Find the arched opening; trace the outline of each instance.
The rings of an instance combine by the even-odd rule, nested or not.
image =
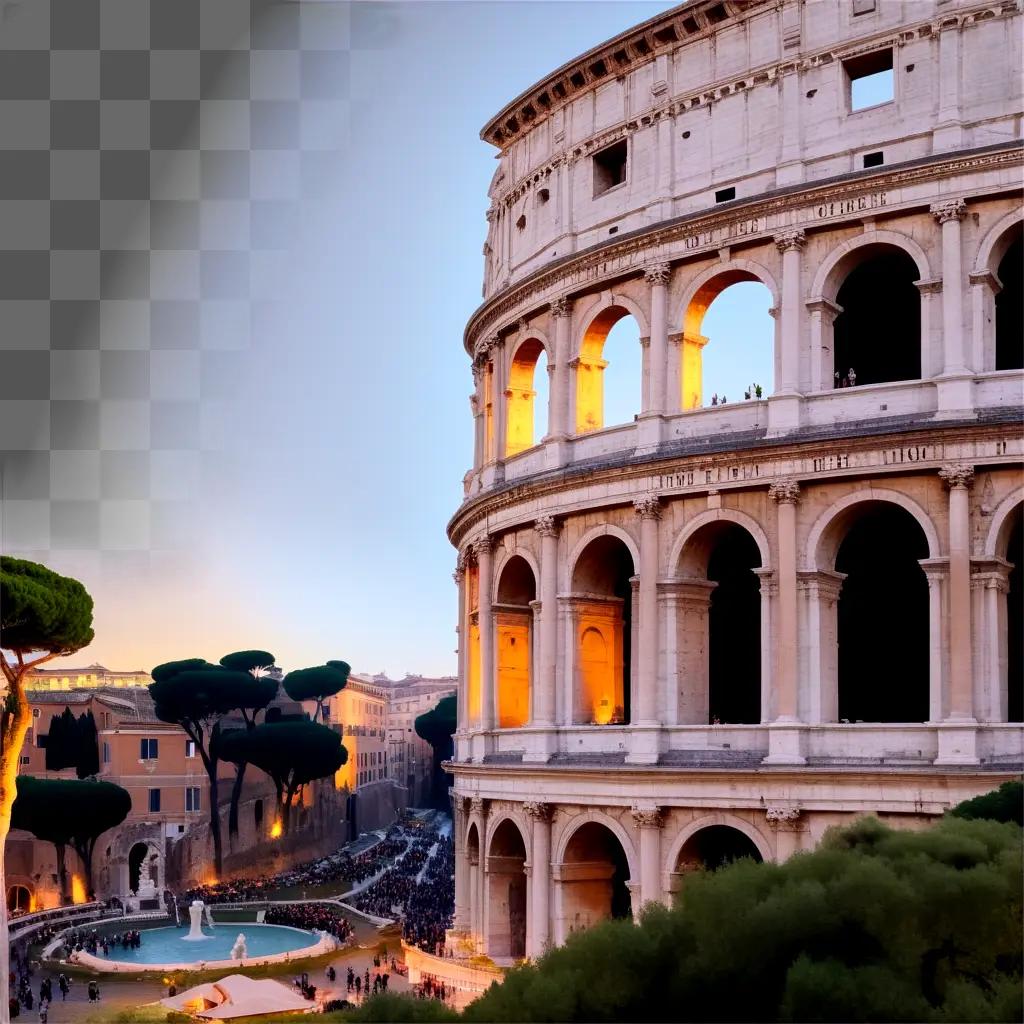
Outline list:
[[[1010,245],[1000,262],[996,272],[1001,288],[995,299],[995,324],[996,370],[1003,370],[1024,368],[1024,288],[1024,237],[1021,223],[1016,227],[1017,237]]]
[[[509,381],[506,396],[506,457],[510,457],[537,444],[546,432],[547,416],[547,362],[542,343],[537,339],[531,338],[521,343],[515,351],[509,371]],[[543,403],[540,394],[543,387],[544,394]]]
[[[493,957],[522,959],[526,953],[526,924],[527,902],[525,866],[526,854],[524,838],[512,820],[506,818],[497,828],[491,840],[487,869],[489,891],[488,954]]]
[[[497,650],[497,712],[499,728],[516,728],[524,725],[529,721],[532,676],[533,644],[533,611],[531,604],[536,598],[536,583],[532,569],[524,558],[518,555],[510,558],[503,568],[498,583],[494,612]]]
[[[929,600],[927,579],[918,561],[929,556],[927,539],[920,525],[906,509],[888,502],[866,502],[848,509],[839,528],[846,527],[835,558],[835,571],[844,574],[837,607],[838,662],[838,717],[843,722],[924,722],[929,718]]]
[[[681,344],[681,406],[684,410],[767,397],[774,391],[775,369],[775,323],[770,312],[773,302],[771,291],[754,273],[740,269],[730,269],[706,282],[691,299],[684,316],[684,329]]]
[[[1007,722],[1024,722],[1024,637],[1020,626],[1024,619],[1024,581],[1022,577],[1024,562],[1024,516],[1019,505],[1015,514],[1016,523],[1011,530],[1007,547],[1006,558],[1013,565],[1008,577],[1006,624],[1007,622]]]
[[[470,912],[470,927],[473,934],[479,938],[482,932],[483,908],[485,895],[483,891],[483,875],[480,862],[480,837],[476,822],[472,822],[469,827],[466,837],[466,858],[469,893],[467,898]]]
[[[138,892],[143,863],[149,855],[149,846],[144,843],[136,843],[131,847],[128,860],[129,874],[129,889],[133,892]]]
[[[751,839],[737,828],[725,825],[710,825],[697,831],[685,841],[677,856],[670,882],[670,890],[677,895],[684,886],[686,875],[702,870],[713,871],[741,859],[746,858],[758,863],[763,861],[760,851]]]
[[[604,535],[594,539],[581,554],[574,568],[570,601],[573,618],[576,657],[574,723],[596,725],[625,724],[630,721],[632,663],[633,586],[634,564],[629,550],[619,537]]]
[[[33,902],[31,892],[27,886],[19,884],[15,884],[8,887],[7,896],[7,906],[9,914],[13,915],[27,913],[31,911]]]
[[[915,283],[921,275],[914,260],[904,249],[880,242],[855,250],[857,261],[844,277],[835,299],[841,310],[834,322],[833,387],[847,387],[919,379],[921,375],[921,327],[920,294]]]
[[[254,825],[257,835],[261,834],[263,825],[264,815],[264,805],[262,799],[257,799],[254,804]]]
[[[641,409],[642,356],[638,323],[623,306],[613,306],[604,310],[593,319],[584,336],[576,366],[576,433],[582,434],[618,424],[632,422]],[[610,367],[611,375],[604,374]]]
[[[627,856],[619,840],[608,827],[598,822],[586,822],[577,829],[568,843],[560,870],[563,938],[577,931],[583,930],[608,918],[628,919],[632,912],[631,897],[628,886],[630,876]]]
[[[749,532],[737,523],[721,520],[702,526],[687,542],[680,561],[680,573],[686,581],[676,585],[677,612],[677,649],[680,653],[680,722],[688,724],[755,724],[761,721],[762,644],[760,579],[756,573],[762,562],[758,545]]]

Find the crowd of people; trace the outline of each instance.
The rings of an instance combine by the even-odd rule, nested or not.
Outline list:
[[[436,838],[432,836],[412,839],[405,853],[372,884],[349,899],[352,905],[363,912],[382,919],[392,918],[404,909],[415,886],[416,880],[427,861]]]
[[[315,930],[331,934],[343,944],[347,943],[353,936],[353,927],[347,919],[323,904],[288,904],[272,906],[265,912],[264,923],[294,927],[311,931]]]
[[[413,987],[413,995],[421,999],[436,999],[442,1002],[446,1002],[454,996],[454,990],[436,977],[429,974],[424,974],[420,982]]]
[[[420,882],[413,890],[405,907],[403,926],[403,936],[406,942],[432,954],[444,956],[445,931],[451,927],[454,909],[454,885],[455,861],[454,846],[449,836],[439,836],[437,842],[437,847]]]
[[[12,959],[9,977],[9,1016],[12,1020],[20,1016],[21,1008],[31,1012],[38,1002],[39,1024],[47,1024],[50,1003],[53,1001],[53,977],[47,976],[40,980],[37,1000],[32,990],[31,977],[35,973],[23,950],[16,961]],[[71,980],[61,972],[56,980],[62,1001],[66,1000],[71,988]],[[96,982],[90,982],[90,999],[93,999],[91,986]],[[98,985],[95,992],[98,999]]]
[[[140,948],[142,941],[141,933],[135,929],[113,934],[106,934],[93,927],[93,929],[72,929],[65,935],[64,944],[69,952],[80,952],[84,950],[96,956],[101,951],[104,956],[109,956],[111,949],[115,950],[119,947],[124,950]]]

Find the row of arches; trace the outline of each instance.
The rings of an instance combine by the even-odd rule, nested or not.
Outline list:
[[[891,232],[874,232],[870,241],[845,243],[838,255],[824,265],[812,287],[819,322],[821,367],[812,371],[812,391],[917,380],[940,371],[928,354],[931,342],[923,320],[921,288],[933,285],[925,253],[911,239]],[[670,368],[666,412],[681,411],[772,395],[778,375],[778,331],[773,316],[779,305],[779,287],[770,271],[759,263],[743,260],[699,276],[685,298]],[[573,372],[567,430],[578,435],[632,421],[648,406],[652,374],[643,356],[642,343],[650,332],[647,315],[636,303],[620,294],[585,316],[566,359]],[[493,361],[487,364],[483,380],[484,461],[513,456],[539,443],[550,432],[552,395],[547,380],[553,365],[552,340],[542,333],[524,333],[507,356],[507,376],[500,394]],[[1024,229],[1017,219],[985,247],[994,306],[980,314],[990,320],[991,354],[974,353],[975,371],[1024,368]],[[503,419],[498,417],[497,402],[505,402]]]
[[[934,624],[926,565],[938,554],[934,528],[912,502],[876,496],[848,503],[814,530],[812,580],[806,585],[835,587],[834,614],[821,624],[823,692],[820,721],[907,723],[930,721],[934,709],[931,666]],[[676,658],[679,692],[678,724],[757,724],[770,719],[771,649],[764,636],[766,613],[765,577],[770,575],[768,540],[755,521],[738,514],[706,521],[683,538],[668,587],[674,613],[665,624]],[[562,715],[566,725],[623,725],[632,723],[636,676],[636,616],[637,553],[627,534],[611,528],[587,541],[570,562],[562,632],[571,678],[572,706]],[[497,567],[495,583],[495,703],[498,728],[518,728],[530,723],[535,680],[537,572],[531,560],[517,551]],[[1008,721],[1024,721],[1020,681],[1024,676],[1019,624],[1022,614],[1022,507],[1019,502],[1006,511],[998,535],[996,556],[1012,564],[1006,579],[1001,705]],[[480,713],[479,643],[469,651],[470,720]],[[895,622],[899,624],[898,642],[886,643]],[[478,579],[471,590],[471,603],[479,593]]]
[[[638,908],[634,898],[635,874],[621,836],[604,821],[588,820],[574,829],[552,862],[560,890],[556,913],[560,919],[559,940],[606,919],[629,919]],[[479,877],[470,879],[470,892],[482,895],[487,904],[486,922],[481,921],[489,956],[499,959],[518,959],[527,955],[530,909],[527,884],[528,838],[515,820],[507,816],[491,831],[485,858],[481,858],[482,844],[477,822],[471,822],[465,834],[465,855],[472,874],[486,861],[486,885]],[[714,870],[743,857],[761,863],[764,855],[746,832],[730,825],[710,824],[692,831],[671,858],[670,887],[677,893],[686,874],[700,870]],[[548,884],[543,874],[548,865],[532,867],[539,884]]]

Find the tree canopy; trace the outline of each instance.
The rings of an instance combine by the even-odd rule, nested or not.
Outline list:
[[[59,873],[64,900],[68,898],[63,848],[70,845],[77,851],[85,869],[87,890],[91,891],[93,850],[97,837],[124,821],[131,809],[131,799],[128,791],[111,782],[99,780],[48,779],[31,776],[19,776],[17,782],[17,797],[12,808],[12,827],[29,831],[40,840],[50,842],[57,848]]]
[[[318,716],[325,718],[323,704],[325,700],[341,691],[347,683],[350,673],[350,667],[347,662],[332,660],[324,665],[295,670],[286,674],[283,684],[286,693],[293,701],[315,700],[317,704],[317,713],[314,717],[314,722]]]
[[[451,781],[449,774],[444,771],[442,762],[451,758],[453,751],[453,736],[456,727],[457,713],[456,696],[450,695],[441,699],[433,709],[417,717],[415,721],[415,730],[418,735],[432,746],[433,752],[432,791],[432,806],[443,808],[448,805],[447,792]]]
[[[68,706],[61,715],[52,717],[46,740],[45,766],[48,771],[57,771],[74,767],[78,778],[83,779],[99,773],[98,735],[94,717],[91,709],[76,718]]]
[[[966,819],[986,819],[1014,823],[1024,826],[1024,784],[1018,780],[1004,783],[996,790],[962,802],[950,811],[951,815]]]
[[[233,670],[252,673],[271,668],[275,663],[275,657],[268,652],[257,650],[248,650],[229,653],[220,659],[220,666]]]
[[[39,651],[56,657],[74,653],[93,641],[93,600],[79,581],[61,575],[37,563],[8,556],[0,556],[0,647],[22,655]]]
[[[275,783],[281,808],[284,831],[288,832],[292,802],[300,788],[313,780],[331,776],[347,762],[347,752],[338,733],[326,726],[303,719],[265,723],[250,729],[237,729],[224,733],[221,742],[221,756],[226,760],[253,764],[268,775]]]

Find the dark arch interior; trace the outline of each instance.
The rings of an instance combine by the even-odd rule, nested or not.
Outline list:
[[[261,830],[263,824],[264,812],[263,799],[259,799],[255,801],[254,808],[254,824],[257,831]]]
[[[919,278],[919,271],[913,259],[904,251],[883,245],[874,251],[848,274],[837,294],[836,301],[843,311],[837,316],[834,325],[834,385],[844,387],[844,381],[857,386],[884,382],[917,379],[921,377],[920,294],[914,282]]]
[[[8,887],[7,898],[7,908],[10,913],[25,913],[29,911],[31,906],[31,894],[29,890],[25,885],[15,884]]]
[[[756,541],[741,527],[731,524],[717,536],[708,561],[707,577],[718,584],[711,594],[709,616],[709,722],[755,724],[760,721],[761,665],[761,640],[759,579],[752,570],[762,564]]]
[[[736,860],[748,858],[760,863],[763,859],[755,844],[743,833],[737,829],[726,825],[713,825],[698,831],[684,844],[677,861],[677,870],[685,870],[697,867],[703,867],[709,870],[715,870]]]
[[[919,525],[904,508],[879,502],[859,511],[841,544],[836,559],[836,571],[847,574],[838,601],[838,712],[840,720],[874,722],[923,722],[929,717],[929,604],[927,579],[918,561],[928,556],[927,541]]]
[[[141,843],[137,843],[130,848],[129,857],[129,889],[137,893],[138,890],[141,872],[141,868],[143,861],[148,854],[148,845]]]
[[[1007,706],[1007,720],[1013,722],[1024,722],[1024,662],[1022,658],[1024,639],[1021,628],[1024,617],[1024,584],[1022,577],[1024,569],[1024,517],[1018,508],[1015,525],[1010,535],[1006,557],[1013,565],[1008,581],[1007,608],[1008,637],[1007,642],[1007,677],[1008,683]]]
[[[996,272],[1002,287],[995,300],[996,324],[995,334],[997,370],[1024,368],[1024,281],[1024,235],[1018,235],[1003,257]]]
[[[523,868],[526,856],[525,844],[519,829],[508,819],[499,826],[492,839],[490,849],[490,858],[510,858],[502,864],[513,869],[495,873],[501,876],[499,883],[504,891],[500,895],[507,908],[508,955],[514,958],[525,957],[527,909],[526,877]],[[514,868],[510,861],[518,861],[518,869]]]
[[[517,555],[510,559],[502,571],[497,590],[497,603],[516,605],[527,605],[536,598],[536,586],[532,569],[523,557]]]
[[[623,722],[618,724],[629,724],[631,720],[631,695],[632,589],[630,580],[634,573],[632,556],[624,543],[617,537],[604,535],[591,542],[580,557],[573,572],[573,592],[616,597],[622,601],[623,635]]]
[[[613,867],[610,886],[610,898],[606,915],[616,919],[626,919],[632,916],[631,898],[627,884],[630,878],[628,863],[624,850],[618,840],[608,828],[598,822],[587,822],[574,835],[566,848],[565,861],[570,862],[599,862],[610,863]]]

